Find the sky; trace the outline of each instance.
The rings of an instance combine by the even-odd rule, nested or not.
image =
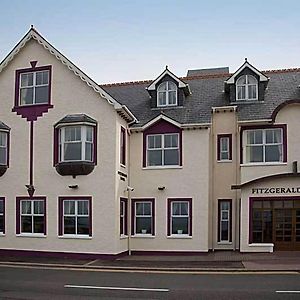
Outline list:
[[[185,76],[188,69],[196,69],[228,66],[233,73],[246,59],[260,70],[300,67],[300,1],[254,0],[243,1],[161,0],[60,0],[0,0],[1,7],[0,30],[0,61],[4,58],[29,29],[31,24],[56,48],[98,83],[105,83],[154,79],[163,71],[166,65],[178,76]]]

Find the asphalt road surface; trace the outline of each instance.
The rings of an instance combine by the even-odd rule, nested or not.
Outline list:
[[[124,272],[112,272],[77,270],[22,268],[0,266],[0,299],[40,299],[49,299],[53,300],[68,299],[171,299],[190,299],[215,299],[219,300],[226,299],[249,299],[253,300],[264,299],[300,299],[300,274],[247,274],[243,273],[229,274],[175,274]]]

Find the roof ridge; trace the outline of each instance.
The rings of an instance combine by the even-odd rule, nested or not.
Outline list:
[[[204,79],[209,78],[218,78],[227,76],[229,76],[235,73],[223,73],[219,74],[213,74],[199,75],[178,77],[179,79],[184,80]],[[112,83],[100,84],[98,85],[105,87],[125,86],[129,85],[144,84],[148,84],[154,81],[155,80],[142,80],[138,81],[128,81]],[[287,68],[283,69],[276,69],[266,70],[260,71],[263,73],[269,74],[270,73],[283,73],[300,72],[300,68]]]

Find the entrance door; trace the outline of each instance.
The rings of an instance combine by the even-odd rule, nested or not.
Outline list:
[[[300,209],[274,209],[274,228],[273,235],[275,238],[274,242],[275,246],[275,250],[300,250]]]

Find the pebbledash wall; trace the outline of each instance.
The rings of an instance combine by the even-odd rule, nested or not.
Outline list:
[[[187,77],[179,78],[167,69],[153,81],[98,85],[43,38],[33,27],[32,27],[0,65],[0,132],[8,132],[6,149],[8,158],[0,167],[0,201],[4,204],[0,216],[4,224],[0,233],[0,252],[40,254],[44,255],[105,256],[133,253],[181,253],[190,254],[212,250],[239,250],[243,252],[271,252],[275,250],[298,250],[300,242],[300,189],[298,168],[300,137],[299,117],[300,113],[300,69],[261,72],[246,61],[235,73],[230,74],[228,68],[189,71]],[[94,158],[79,167],[71,161],[60,163],[58,147],[59,127],[88,125],[94,128]],[[15,98],[21,90],[16,84],[16,71],[51,66],[50,103],[47,107],[37,105],[15,108]],[[62,208],[61,199],[89,199],[89,234],[67,234],[64,230],[65,222],[60,212]],[[22,232],[19,201],[23,200],[45,199],[45,228],[42,234]],[[267,150],[266,130],[281,127],[280,138],[271,133],[273,150]],[[160,163],[160,155],[176,161],[171,165]],[[150,147],[148,137],[152,135],[161,137]],[[276,157],[274,162],[266,162],[267,151]],[[259,147],[263,161],[245,161],[260,158],[254,147]],[[253,138],[245,136],[251,131],[256,131]],[[150,151],[157,151],[155,157],[149,158]],[[171,143],[164,136],[172,134]],[[290,221],[280,221],[282,215]],[[259,143],[259,134],[264,136]]]

